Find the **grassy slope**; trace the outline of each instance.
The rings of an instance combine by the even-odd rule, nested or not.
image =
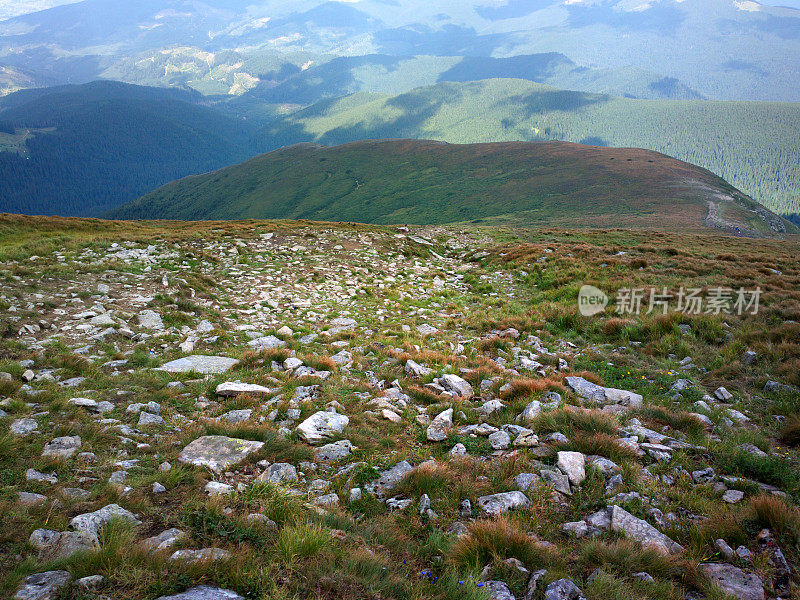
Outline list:
[[[296,436],[285,440],[270,421],[224,427],[203,417],[246,406],[259,412],[263,398],[224,399],[206,415],[195,406],[197,396],[210,396],[221,377],[199,382],[194,374],[173,376],[144,369],[181,355],[179,327],[137,343],[120,338],[99,348],[102,357],[95,364],[77,357],[69,347],[54,343],[45,353],[30,351],[11,336],[0,339],[0,369],[15,376],[1,388],[12,400],[0,425],[22,417],[37,417],[44,434],[22,438],[0,435],[0,595],[11,596],[24,575],[52,568],[66,568],[73,576],[104,575],[103,594],[112,600],[151,599],[201,583],[220,585],[250,598],[395,598],[399,600],[478,600],[485,597],[473,583],[486,563],[522,597],[526,581],[501,562],[516,557],[530,570],[548,569],[536,598],[552,580],[569,576],[594,600],[679,600],[696,591],[710,600],[723,599],[696,570],[699,562],[718,561],[714,540],[721,538],[756,549],[755,536],[762,527],[771,528],[795,573],[800,565],[800,484],[797,440],[786,448],[777,415],[798,423],[798,394],[763,394],[764,381],[773,377],[800,386],[798,240],[751,242],[728,237],[657,232],[544,230],[521,232],[468,228],[412,232],[436,239],[436,251],[464,266],[465,288],[397,296],[397,288],[415,290],[405,279],[380,288],[380,269],[362,282],[373,291],[357,297],[359,330],[306,344],[298,339],[320,326],[303,311],[280,313],[296,331],[288,346],[300,356],[337,353],[331,342],[347,340],[359,365],[324,382],[324,397],[303,405],[303,418],[333,399],[343,404],[352,421],[345,435],[360,449],[335,467],[365,462],[355,476],[330,477],[339,496],[375,477],[374,471],[407,458],[414,466],[434,456],[436,468],[417,468],[397,492],[414,501],[406,511],[391,511],[372,499],[342,504],[323,517],[281,491],[253,485],[247,493],[212,499],[202,489],[210,474],[178,464],[177,453],[187,441],[207,432],[267,441],[260,454],[241,470],[255,470],[254,460],[299,462],[311,452]],[[223,333],[208,352],[244,357],[247,336],[233,327],[250,307],[231,285],[232,270],[290,269],[305,277],[310,269],[395,256],[433,266],[425,276],[425,292],[448,270],[394,231],[316,223],[233,222],[223,223],[124,223],[1,216],[0,250],[8,300],[19,304],[45,289],[58,291],[111,274],[112,283],[144,266],[80,259],[88,249],[102,257],[112,242],[155,243],[179,252],[176,258],[158,262],[139,282],[153,288],[187,261],[207,260],[205,286],[175,286],[173,299],[159,295],[147,308],[166,312],[173,300],[192,314],[190,324],[209,318]],[[439,371],[463,368],[475,387],[483,377],[498,376],[489,394],[509,380],[512,390],[502,397],[507,409],[487,419],[494,426],[509,421],[545,390],[560,391],[568,409],[582,402],[562,387],[559,374],[537,379],[516,378],[491,365],[496,356],[512,361],[511,342],[489,332],[511,326],[537,337],[569,361],[574,372],[589,371],[598,382],[643,393],[646,405],[627,416],[699,447],[662,464],[632,456],[615,443],[619,418],[561,410],[549,411],[529,425],[541,437],[557,429],[571,438],[566,445],[546,445],[546,458],[522,448],[513,456],[449,460],[446,453],[458,440],[470,445],[472,456],[491,452],[485,439],[453,435],[442,443],[424,443],[424,429],[408,414],[399,425],[364,413],[370,407],[352,392],[377,392],[366,385],[366,370],[388,381],[397,378],[433,416],[446,404],[418,391],[420,383],[404,373],[401,359],[412,358]],[[663,513],[686,511],[708,519],[700,524],[683,518],[665,529],[687,552],[668,558],[607,533],[596,539],[576,540],[560,532],[559,524],[584,517],[607,504],[603,478],[592,468],[581,492],[559,504],[547,493],[531,494],[532,506],[495,521],[476,513],[471,533],[460,541],[446,532],[458,515],[460,499],[514,489],[514,475],[552,464],[559,449],[612,455],[623,468],[625,488],[651,498]],[[634,286],[763,286],[762,309],[757,316],[689,315],[579,318],[574,302],[581,280],[609,290]],[[141,460],[131,474],[132,493],[123,495],[105,480],[118,466],[119,437],[66,400],[79,394],[116,398],[119,389],[132,391],[109,416],[136,425],[124,404],[158,400],[169,422],[148,430],[148,446],[124,445],[128,458]],[[35,528],[66,529],[69,517],[113,502],[135,512],[144,524],[137,529],[110,526],[99,550],[53,563],[38,560],[26,540]],[[712,466],[719,475],[741,476],[775,484],[790,495],[787,501],[763,499],[754,483],[739,483],[746,500],[732,505],[721,501],[719,491],[678,476],[676,485],[663,485],[640,471],[644,463],[657,476]],[[139,549],[135,542],[175,525],[190,533],[183,547],[217,546],[233,552],[233,560],[188,566]],[[689,415],[703,392],[724,384],[753,421],[745,427],[726,427],[723,407],[708,411],[714,426],[707,432]],[[245,251],[226,264],[221,260],[240,240],[254,246],[268,230],[287,244],[325,244],[326,260],[316,263],[304,254]],[[85,446],[101,459],[90,471],[76,458],[55,462],[40,456],[44,435],[82,435]],[[20,360],[29,359],[60,377],[87,376],[79,390],[34,381],[36,407],[20,388]],[[53,495],[69,485],[89,488],[90,499],[62,507],[18,505],[16,492],[22,489]],[[280,387],[288,396],[297,382],[250,356],[236,377]],[[14,327],[56,317],[50,298],[15,314]],[[58,472],[58,487],[24,482],[27,468]],[[374,238],[377,256],[348,248],[337,253],[332,244]],[[129,358],[136,370],[113,375],[99,366],[104,360]],[[415,509],[422,493],[430,494],[438,520],[422,519]],[[698,385],[676,401],[668,386],[687,375]],[[269,515],[280,525],[276,532],[245,519],[253,511]],[[771,567],[759,558],[746,568],[772,583]],[[431,321],[445,330],[433,336],[419,336],[413,326]],[[447,341],[471,338],[463,357],[448,353]],[[708,371],[681,372],[677,360],[688,355]],[[646,504],[625,503],[636,516],[653,521]],[[754,459],[739,446],[753,443],[770,456]],[[747,366],[740,360],[746,348],[756,350],[759,360]],[[656,581],[642,583],[630,575],[646,570]],[[153,480],[168,486],[165,494],[150,494]],[[561,339],[577,344],[580,351],[558,350]],[[487,257],[469,261],[462,245]],[[163,459],[174,464],[169,474],[157,470]],[[474,417],[473,403],[455,405]],[[180,378],[187,390],[165,386]],[[551,549],[542,551],[536,540],[549,541]],[[799,591],[795,581],[785,598]],[[589,582],[596,568],[604,574]],[[224,245],[211,255],[209,245]]]
[[[702,228],[707,212],[707,198],[727,198],[719,201],[723,215],[744,230],[766,233],[765,223],[733,201],[743,196],[722,180],[707,171],[655,153],[637,149],[614,149],[555,142],[457,145],[407,140],[361,142],[330,148],[306,144],[280,150],[227,169],[174,182],[112,212],[112,217],[125,218],[231,219],[236,218],[300,218],[381,223],[434,224],[492,218],[521,225],[544,224],[606,226]],[[754,205],[742,197],[745,207]]]
[[[409,137],[463,143],[554,139],[614,146],[648,148],[708,168],[778,213],[800,213],[800,170],[800,104],[784,103],[715,102],[682,100],[635,100],[560,90],[521,80],[497,79],[468,83],[443,83],[397,96],[361,94],[335,101],[326,101],[288,117],[265,129],[261,137],[265,149],[302,141],[314,141],[331,145],[362,139],[386,137]]]

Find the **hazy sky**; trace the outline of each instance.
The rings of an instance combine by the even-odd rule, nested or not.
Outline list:
[[[763,4],[777,6],[786,6],[800,9],[800,0],[762,0],[761,3]]]

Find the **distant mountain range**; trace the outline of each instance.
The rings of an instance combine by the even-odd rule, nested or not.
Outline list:
[[[441,83],[394,96],[364,92],[320,101],[304,110],[275,119],[235,117],[228,102],[214,103],[197,92],[107,82],[21,91],[0,99],[0,212],[96,216],[172,180],[234,164],[264,152],[306,141],[331,145],[376,138],[434,139],[456,143],[563,140],[593,145],[648,148],[708,168],[779,214],[800,214],[800,140],[800,104],[626,99],[612,96],[566,91],[518,79],[492,79],[479,82]]]
[[[786,215],[800,214],[800,11],[743,0],[365,0],[352,1],[284,0],[80,0],[0,1],[0,39],[0,210],[72,215],[98,215],[171,180],[233,164],[286,145],[302,142],[333,144],[385,137],[432,139],[457,143],[560,140],[600,146],[643,147],[707,168],[770,209]]]
[[[358,142],[331,148],[308,143],[279,150],[226,169],[173,182],[109,213],[109,217],[128,219],[302,219],[380,223],[439,224],[466,221],[491,224],[688,229],[714,228],[747,235],[766,235],[798,230],[708,171],[653,152],[636,149],[614,149],[557,142],[454,145],[428,141],[384,140]]]
[[[800,10],[764,6],[750,0],[494,0],[465,0],[456,3],[443,0],[360,0],[356,2],[309,0],[207,0],[201,3],[188,0],[85,0],[0,21],[0,66],[24,74],[14,85],[24,87],[33,82],[79,83],[103,77],[153,85],[187,84],[205,92],[239,94],[261,84],[265,63],[277,64],[276,72],[295,66],[316,66],[333,58],[378,55],[396,57],[460,57],[501,59],[536,54],[559,52],[581,67],[604,73],[604,87],[575,87],[593,82],[576,77],[570,89],[636,95],[641,76],[636,75],[633,88],[623,90],[632,73],[645,73],[668,90],[670,85],[714,99],[800,101]],[[464,62],[458,75],[466,80],[486,78],[487,61]],[[429,84],[442,67],[434,64],[426,81],[404,87]],[[491,77],[521,76],[499,68]],[[563,87],[565,81],[539,81]]]

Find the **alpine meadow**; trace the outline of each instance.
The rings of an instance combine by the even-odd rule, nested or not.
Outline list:
[[[0,598],[15,600],[788,600],[800,597],[800,1],[783,0],[0,0]]]

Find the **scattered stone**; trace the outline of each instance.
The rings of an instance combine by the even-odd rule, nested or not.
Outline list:
[[[545,591],[544,600],[587,600],[581,590],[570,579],[560,579],[548,585]]]
[[[216,395],[220,396],[231,397],[237,396],[241,394],[246,394],[258,396],[263,395],[269,395],[273,391],[269,388],[255,384],[248,384],[237,381],[235,382],[226,382],[218,385],[215,391]]]
[[[314,451],[314,456],[316,460],[323,462],[333,462],[345,458],[358,449],[348,440],[342,440],[321,446]]]
[[[542,408],[541,405],[541,401],[535,400],[526,405],[521,414],[518,416],[517,421],[523,423],[527,423],[531,422],[537,418],[541,413]]]
[[[412,470],[412,466],[407,461],[403,461],[388,469],[379,473],[379,478],[365,486],[367,491],[379,498],[383,497],[390,491]]]
[[[161,316],[157,313],[151,310],[144,310],[138,314],[138,322],[139,326],[145,329],[156,330],[163,330],[165,327]]]
[[[96,550],[100,547],[97,534],[90,531],[72,531],[60,532],[42,529],[36,529],[29,537],[30,544],[39,551],[39,560],[54,560],[67,558],[78,552]]]
[[[728,402],[733,399],[733,395],[724,387],[718,387],[714,392],[714,396],[719,400],[724,402]]]
[[[31,418],[22,418],[13,421],[10,425],[10,429],[11,433],[21,436],[26,436],[38,430],[38,425],[37,421]]]
[[[137,422],[137,426],[159,425],[164,423],[164,419],[159,415],[153,414],[145,411],[139,412],[139,418]]]
[[[156,600],[245,600],[235,592],[216,587],[212,587],[208,585],[202,585],[173,596],[162,596]]]
[[[458,376],[450,374],[444,374],[437,381],[445,390],[451,393],[455,396],[466,398],[468,399],[474,397],[474,392],[472,386],[462,378]]]
[[[147,549],[154,552],[167,549],[175,545],[180,540],[186,536],[186,533],[179,529],[175,528],[171,528],[155,536],[146,539],[141,542],[142,546]]]
[[[30,467],[26,472],[26,480],[31,481],[36,481],[50,484],[54,485],[58,483],[57,478],[54,473],[50,474],[45,474],[38,471]]]
[[[210,481],[205,485],[204,490],[211,496],[221,495],[220,496],[231,494],[234,490],[234,487],[231,485],[216,481]]]
[[[224,549],[211,547],[197,550],[185,549],[176,551],[170,556],[170,560],[192,563],[196,563],[230,559],[232,555],[230,552]]]
[[[540,474],[544,482],[552,487],[554,490],[567,496],[571,496],[572,494],[568,476],[559,470],[543,469]]]
[[[510,437],[507,432],[501,430],[489,435],[488,440],[491,446],[495,450],[503,450],[507,449],[511,445],[511,441]]]
[[[18,502],[23,505],[28,506],[34,505],[48,500],[48,497],[42,494],[20,491],[19,494]]]
[[[565,383],[580,397],[602,403],[616,404],[631,408],[637,408],[641,407],[643,401],[643,397],[636,393],[629,391],[603,387],[593,383],[581,377],[570,376],[564,379]]]
[[[88,576],[78,579],[75,583],[76,587],[86,592],[96,592],[102,585],[105,579],[102,575],[91,575],[93,576]]]
[[[736,490],[728,490],[723,494],[722,498],[726,503],[733,504],[740,502],[745,496],[744,492]]]
[[[431,375],[433,372],[433,370],[429,368],[423,366],[408,358],[405,365],[405,372],[410,375],[414,377],[423,377]]]
[[[267,470],[258,477],[258,481],[262,482],[277,483],[292,483],[298,480],[298,476],[296,468],[292,465],[288,463],[274,463],[267,468]]]

